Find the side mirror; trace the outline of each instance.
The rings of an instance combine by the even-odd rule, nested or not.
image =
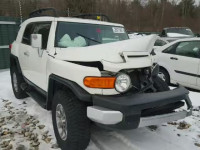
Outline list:
[[[33,48],[37,48],[38,49],[38,53],[39,57],[41,57],[43,53],[42,46],[42,35],[40,34],[31,34],[31,45]]]
[[[41,49],[42,47],[42,35],[40,34],[31,34],[31,45],[33,48],[37,48]]]

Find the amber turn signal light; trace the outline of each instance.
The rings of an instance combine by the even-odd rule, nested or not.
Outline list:
[[[116,77],[88,77],[84,78],[84,84],[86,87],[93,88],[101,88],[110,89],[115,88],[115,83]]]

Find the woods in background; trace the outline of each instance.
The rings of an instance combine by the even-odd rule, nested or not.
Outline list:
[[[142,31],[146,31],[157,32],[161,31],[163,27],[180,26],[186,26],[191,28],[195,32],[200,32],[200,6],[196,6],[194,0],[183,0],[178,4],[174,1],[170,2],[166,0],[149,0],[147,4],[140,0],[78,0],[20,0],[22,8],[22,14],[24,18],[28,17],[28,14],[32,11],[39,8],[50,7],[54,7],[59,11],[62,16],[67,16],[68,12],[71,15],[82,13],[102,13],[107,15],[111,18],[112,22],[115,22],[124,24],[128,30],[137,32]],[[19,17],[19,0],[0,0],[0,16],[8,16]]]

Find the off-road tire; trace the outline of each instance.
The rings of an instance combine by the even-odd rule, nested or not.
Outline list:
[[[165,81],[169,86],[170,82],[170,75],[169,74],[165,69],[161,68],[160,67],[159,73],[162,73],[165,77]]]
[[[154,84],[155,89],[156,87],[157,92],[169,91],[170,89],[167,83],[159,77],[157,76],[153,78]]]
[[[72,92],[68,92],[63,90],[60,90],[55,93],[52,104],[52,117],[54,130],[55,134],[59,147],[63,150],[85,150],[87,147],[90,141],[90,121],[87,117],[86,107],[85,103],[84,103],[77,99],[77,98]],[[67,139],[65,140],[62,139],[58,131],[56,119],[56,106],[60,104],[63,106],[67,122]]]
[[[21,84],[25,82],[23,78],[22,74],[20,74],[16,66],[11,66],[10,71],[11,77],[11,81],[14,94],[17,99],[22,99],[28,97],[28,96],[25,91],[24,92],[21,88]],[[14,87],[14,80],[13,82],[14,74],[16,79],[16,84]],[[18,90],[17,91],[15,87],[16,86]]]

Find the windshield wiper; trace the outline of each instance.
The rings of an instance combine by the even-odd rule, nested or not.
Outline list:
[[[97,43],[100,43],[101,45],[101,42],[88,37],[79,33],[76,33],[76,34],[85,38],[89,40],[93,41]]]

